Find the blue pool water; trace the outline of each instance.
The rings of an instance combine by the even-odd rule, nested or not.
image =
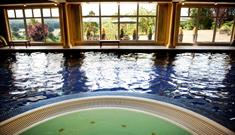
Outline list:
[[[111,53],[96,53],[90,52],[73,55],[58,53],[39,53],[19,53],[1,56],[0,61],[0,119],[3,120],[6,115],[13,112],[18,109],[37,103],[49,101],[50,99],[69,96],[69,95],[89,93],[124,93],[130,95],[149,95],[157,99],[184,107],[201,114],[214,120],[235,131],[235,58],[234,54],[221,53],[181,53],[177,54],[161,53],[152,53],[148,54],[144,53],[119,54]]]

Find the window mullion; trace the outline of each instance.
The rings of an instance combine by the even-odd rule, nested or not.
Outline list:
[[[212,42],[215,42],[216,32],[217,27],[217,23],[219,16],[219,8],[216,8],[217,10],[216,14],[216,18],[215,23],[216,21],[214,28],[213,34],[213,38]]]
[[[52,17],[52,9],[50,7],[50,17]]]
[[[101,3],[99,3],[99,21],[100,27],[99,25],[100,33],[99,31],[100,36],[99,34],[99,39],[101,39],[102,29],[101,15]]]
[[[25,9],[23,9],[23,17],[25,29],[25,33],[26,35],[25,34],[27,41],[29,39],[28,34],[27,26],[25,14]]]
[[[196,20],[196,34],[195,32],[196,36],[195,42],[197,43],[198,35],[199,21],[200,17],[199,16],[201,9],[202,8],[198,8],[196,18],[197,22]]]
[[[44,42],[46,42],[45,32],[44,21],[42,8],[40,8],[41,16],[42,25],[43,31]]]
[[[156,9],[155,20],[154,28],[155,27],[154,39],[155,43],[157,39],[156,40],[157,30],[157,19],[158,7],[159,6],[155,5]]]
[[[15,10],[17,9],[14,9],[14,14],[15,18],[14,16],[15,20],[17,18],[16,15],[16,11]]]
[[[137,36],[136,40],[139,40],[138,36],[139,38],[139,31],[138,33],[139,29],[138,31],[139,19],[139,3],[137,3],[137,18],[136,31]]]
[[[118,5],[118,32],[117,39],[119,39],[120,35],[120,2]]]
[[[233,19],[233,25],[230,39],[230,43],[234,42],[233,41],[233,37],[235,30],[234,32],[235,22],[235,18],[233,16],[234,21]]]

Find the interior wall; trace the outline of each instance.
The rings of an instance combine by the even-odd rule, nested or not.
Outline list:
[[[2,34],[3,38],[4,36],[7,41],[8,39],[7,27],[5,18],[4,13],[4,9],[1,9],[0,7],[0,21],[1,19],[0,24],[0,34],[1,36]]]
[[[176,47],[178,43],[178,37],[180,22],[180,16],[181,4],[179,3],[176,4],[175,15],[174,30],[173,45],[173,47]]]
[[[158,13],[157,30],[157,44],[167,45],[166,44],[168,43],[169,37],[169,30],[170,20],[169,22],[170,18],[170,11],[171,5],[167,3],[159,3],[158,6]]]
[[[114,2],[113,0],[65,0],[68,2]],[[143,2],[145,0],[115,0],[115,2],[139,2]],[[173,0],[147,0],[147,2],[170,2]]]
[[[69,26],[70,40],[71,45],[76,45],[74,44],[79,43],[83,40],[82,37],[83,37],[82,34],[82,17],[81,8],[81,4],[68,4],[67,7],[68,12],[68,16],[69,22],[68,21]]]
[[[59,8],[60,13],[61,29],[62,39],[63,47],[65,48],[69,48],[71,47],[70,38],[69,26],[68,21],[69,21],[68,18],[68,13],[66,3],[60,3]]]
[[[235,18],[234,20],[233,29],[232,33],[233,33],[231,44],[233,46],[235,46]]]

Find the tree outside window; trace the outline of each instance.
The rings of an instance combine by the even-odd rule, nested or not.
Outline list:
[[[9,20],[11,35],[12,40],[23,40],[28,39],[32,41],[39,42],[51,42],[56,43],[61,42],[61,37],[59,21],[59,13],[58,8],[54,7],[52,8],[41,8],[33,9],[29,8],[25,9],[11,9],[7,10],[7,12]]]

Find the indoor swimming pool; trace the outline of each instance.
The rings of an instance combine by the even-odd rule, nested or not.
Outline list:
[[[99,53],[89,52],[77,54],[49,53],[38,52],[34,53],[17,53],[9,55],[1,55],[0,62],[0,120],[2,121],[23,112],[42,106],[68,99],[101,95],[115,95],[130,96],[148,98],[165,102],[179,106],[193,111],[213,120],[234,131],[235,127],[235,60],[234,54],[224,53],[179,53],[175,54],[167,53]]]

